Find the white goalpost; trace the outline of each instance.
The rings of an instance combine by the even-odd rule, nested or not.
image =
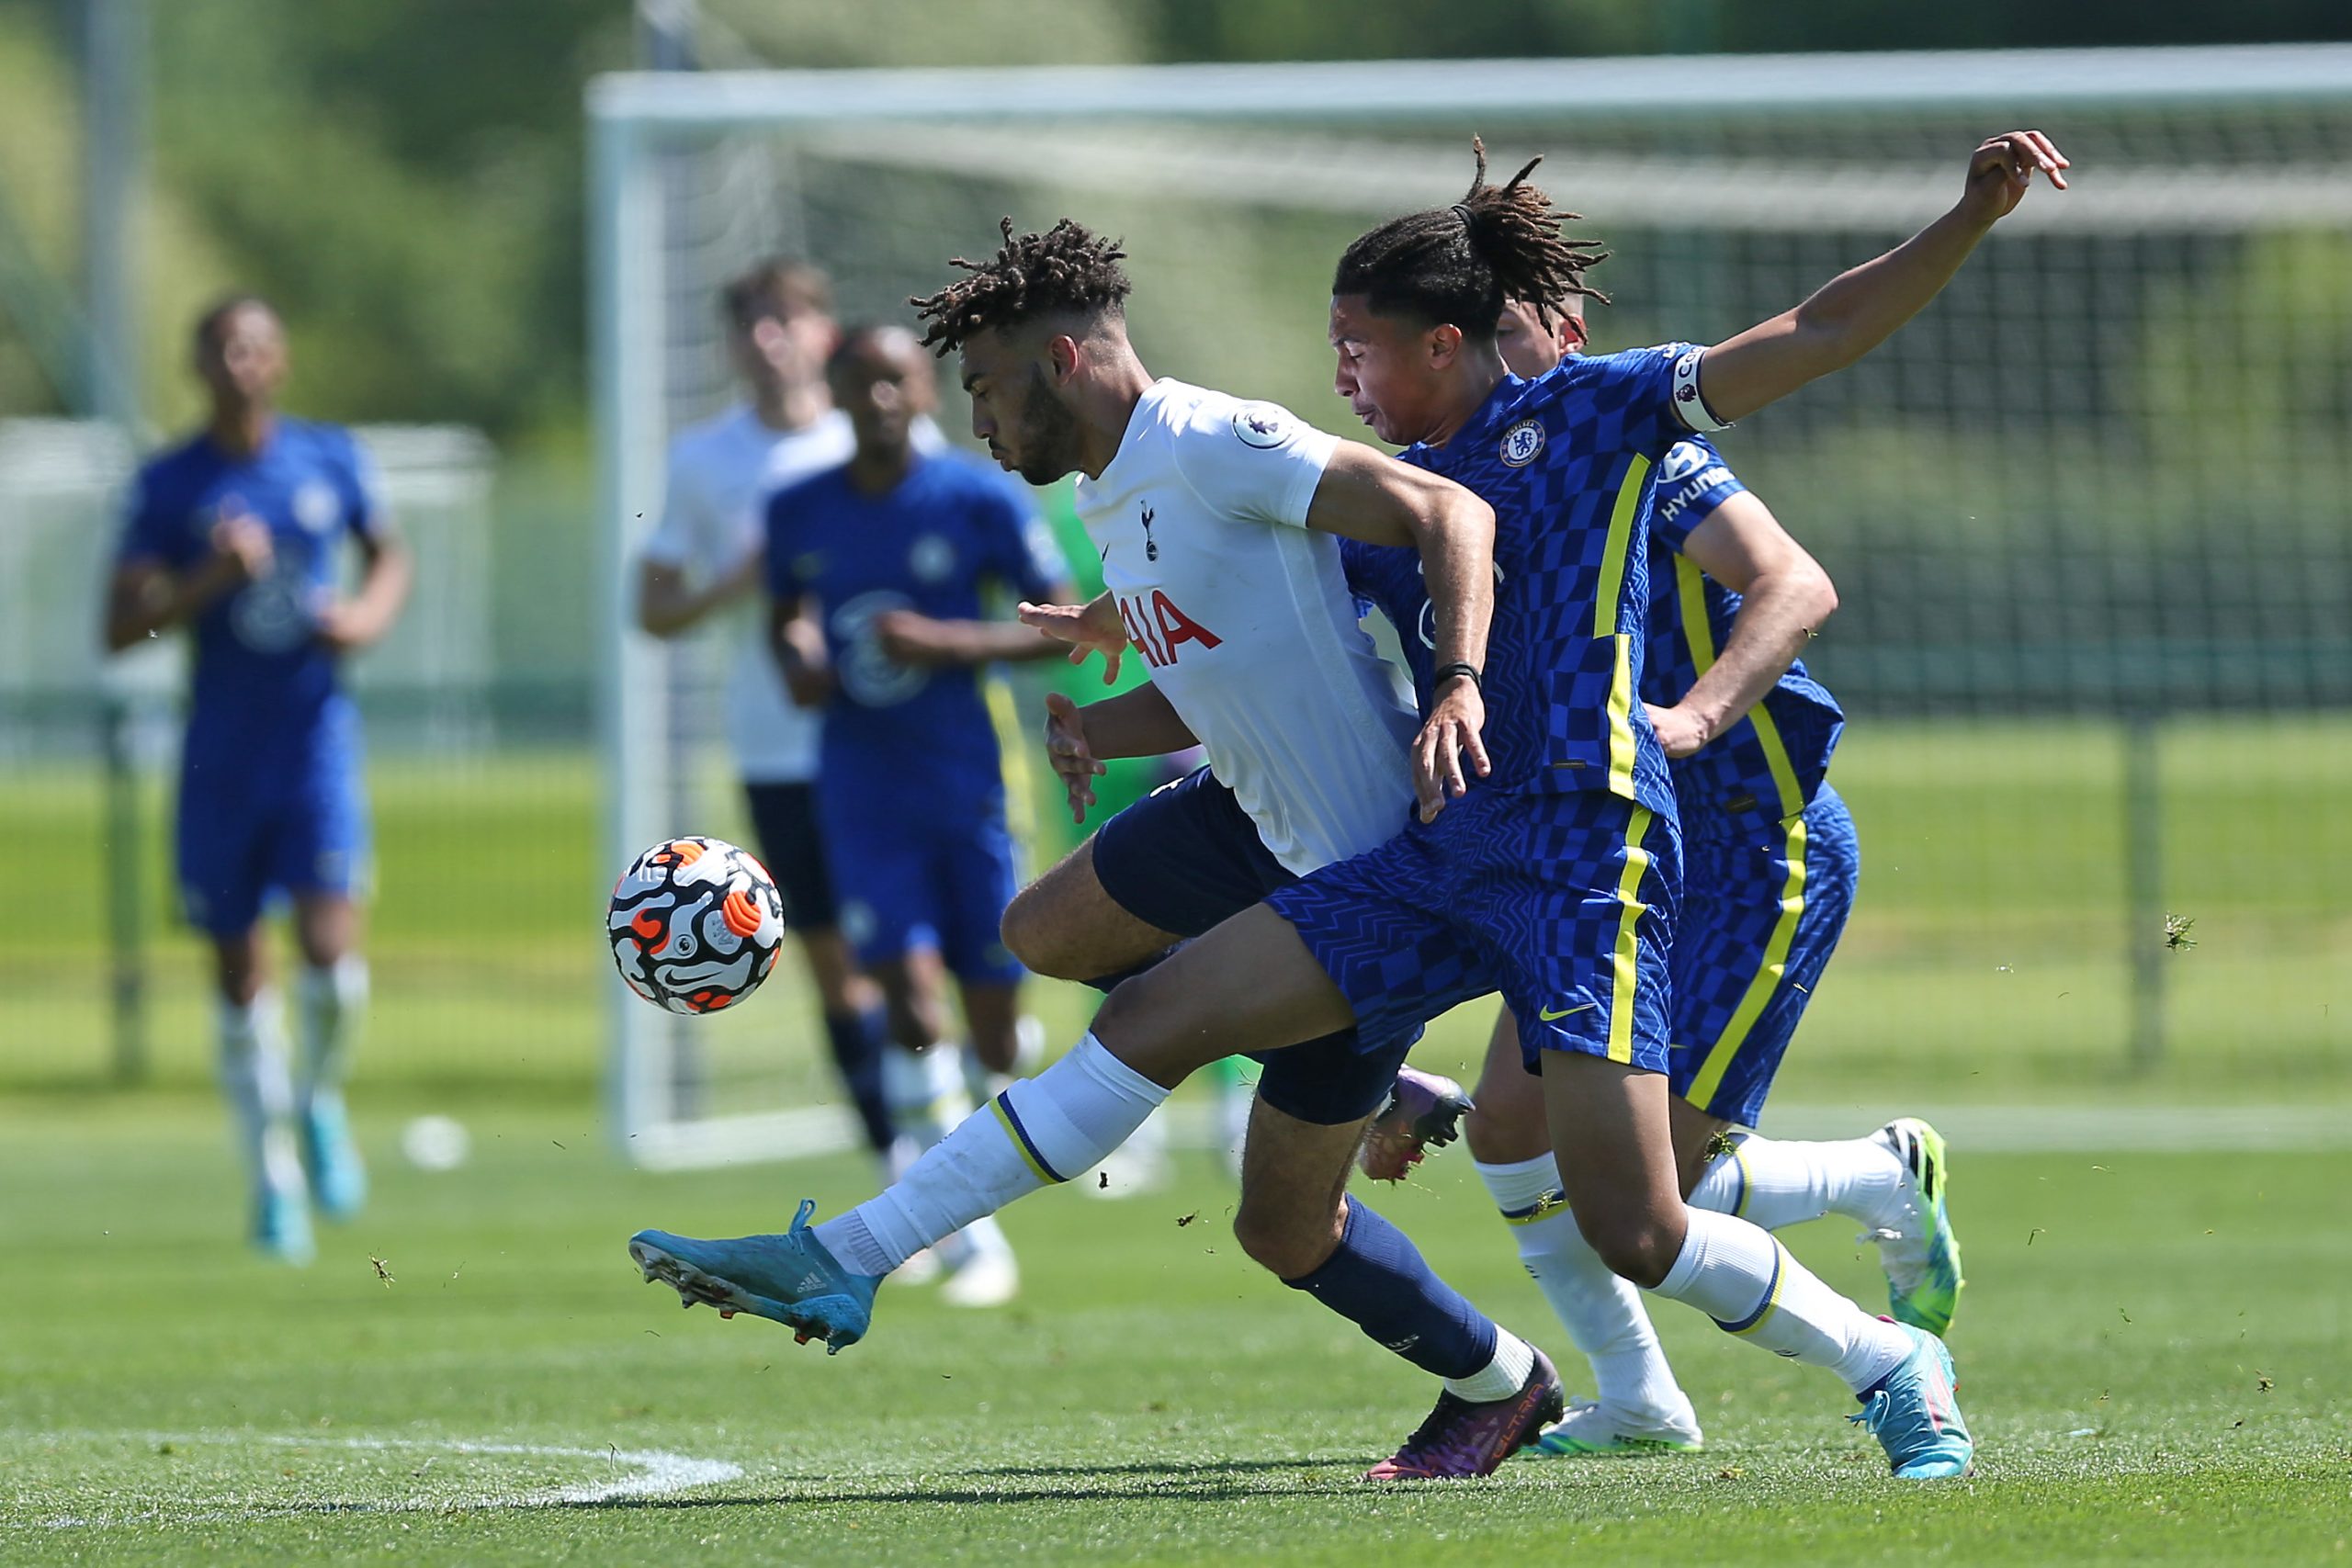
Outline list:
[[[1986,133],[2039,124],[2078,162],[2076,189],[2026,204],[1949,293],[1882,355],[1725,439],[1733,464],[1832,565],[1847,602],[1815,666],[1854,711],[1919,745],[1867,755],[1883,820],[1949,787],[1947,863],[1995,866],[2096,837],[2104,870],[2033,884],[1946,874],[1935,894],[1911,892],[1892,855],[1848,1003],[1901,995],[1923,1015],[1968,1013],[1986,1027],[2048,1031],[2053,1054],[2095,1034],[2118,1063],[2156,1059],[2168,1015],[2244,1017],[2247,1039],[2320,1027],[2262,1013],[2263,963],[2341,962],[2348,896],[2289,854],[2227,886],[2167,860],[2170,779],[2208,749],[2251,756],[2258,724],[2352,713],[2352,458],[2342,438],[2352,363],[2352,46],[1199,66],[615,74],[589,87],[591,321],[598,471],[604,862],[611,872],[664,834],[743,831],[718,719],[726,649],[709,638],[662,644],[633,629],[633,559],[659,513],[667,439],[728,397],[713,296],[757,256],[786,251],[829,270],[845,319],[907,319],[905,297],[938,287],[950,256],[992,249],[1000,213],[1037,229],[1066,214],[1127,240],[1136,344],[1157,371],[1284,401],[1315,423],[1341,429],[1322,336],[1329,270],[1345,241],[1385,216],[1458,198],[1479,132],[1500,175],[1542,152],[1544,185],[1613,252],[1595,280],[1617,299],[1592,322],[1596,348],[1724,334],[1780,308],[1949,207],[1967,150]],[[851,1144],[810,1002],[788,986],[789,955],[765,995],[735,1017],[674,1019],[608,982],[614,1136],[642,1165],[672,1167],[820,1152]],[[2209,892],[2208,934],[2244,915],[2248,959],[2212,996],[2150,966],[2134,933],[2182,879]],[[2048,1021],[1979,991],[2001,940],[2054,953],[2099,1001],[2089,1023]],[[2109,775],[2081,822],[2033,820],[2010,786],[2055,768]],[[2051,762],[2050,733],[2073,727],[2097,739]],[[960,434],[964,412],[950,385],[941,423]],[[2352,743],[2310,766],[2352,770]],[[2333,1023],[2313,1049],[2352,1050]]]

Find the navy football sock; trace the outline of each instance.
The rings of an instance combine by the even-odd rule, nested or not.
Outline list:
[[[1308,1274],[1286,1281],[1356,1324],[1369,1337],[1423,1370],[1446,1379],[1468,1378],[1483,1370],[1496,1358],[1498,1327],[1432,1272],[1408,1237],[1375,1213],[1351,1199],[1341,1237],[1334,1255]]]
[[[870,1147],[877,1154],[887,1153],[897,1134],[883,1088],[883,1053],[887,1038],[888,1023],[886,1011],[878,1005],[863,1012],[827,1013],[824,1021],[836,1066],[851,1095]]]

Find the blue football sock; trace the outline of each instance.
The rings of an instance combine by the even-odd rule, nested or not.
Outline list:
[[[1408,1236],[1374,1212],[1351,1199],[1338,1249],[1324,1263],[1305,1276],[1284,1281],[1358,1325],[1367,1337],[1427,1371],[1447,1379],[1469,1378],[1494,1360],[1498,1342],[1498,1327],[1434,1274]]]
[[[883,1088],[883,1053],[887,1039],[888,1023],[886,1011],[878,1005],[862,1012],[828,1013],[823,1020],[837,1067],[851,1096],[870,1147],[877,1154],[887,1153],[897,1134]]]

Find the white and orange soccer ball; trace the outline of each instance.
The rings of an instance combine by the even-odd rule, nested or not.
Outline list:
[[[659,842],[638,855],[616,884],[608,909],[607,933],[620,976],[636,994],[673,1012],[702,1015],[732,1006],[759,987],[776,962],[785,931],[781,893],[764,867],[751,853],[724,840],[690,835]]]

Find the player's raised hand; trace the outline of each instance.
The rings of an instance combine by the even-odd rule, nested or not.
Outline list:
[[[1021,622],[1057,639],[1073,644],[1068,661],[1074,665],[1083,664],[1090,653],[1100,653],[1103,660],[1103,684],[1115,683],[1128,639],[1113,595],[1106,592],[1084,605],[1020,604],[1016,610]]]
[[[223,498],[209,537],[212,549],[237,576],[251,581],[269,574],[274,565],[274,552],[268,525],[245,508],[241,498],[233,495]]]
[[[1065,786],[1074,825],[1084,825],[1087,809],[1097,802],[1092,781],[1106,772],[1106,765],[1092,755],[1086,734],[1082,708],[1063,693],[1048,692],[1046,698],[1047,712],[1045,739],[1049,761]]]
[[[1431,821],[1451,799],[1466,793],[1464,764],[1480,778],[1488,774],[1491,765],[1481,737],[1485,714],[1482,695],[1476,682],[1459,675],[1444,682],[1414,744],[1415,788],[1422,822]]]
[[[1965,193],[1961,205],[1967,215],[1986,225],[2009,214],[2022,199],[2038,170],[2060,191],[2068,188],[2064,172],[2071,164],[2043,132],[2018,130],[1987,139],[1972,153]]]

